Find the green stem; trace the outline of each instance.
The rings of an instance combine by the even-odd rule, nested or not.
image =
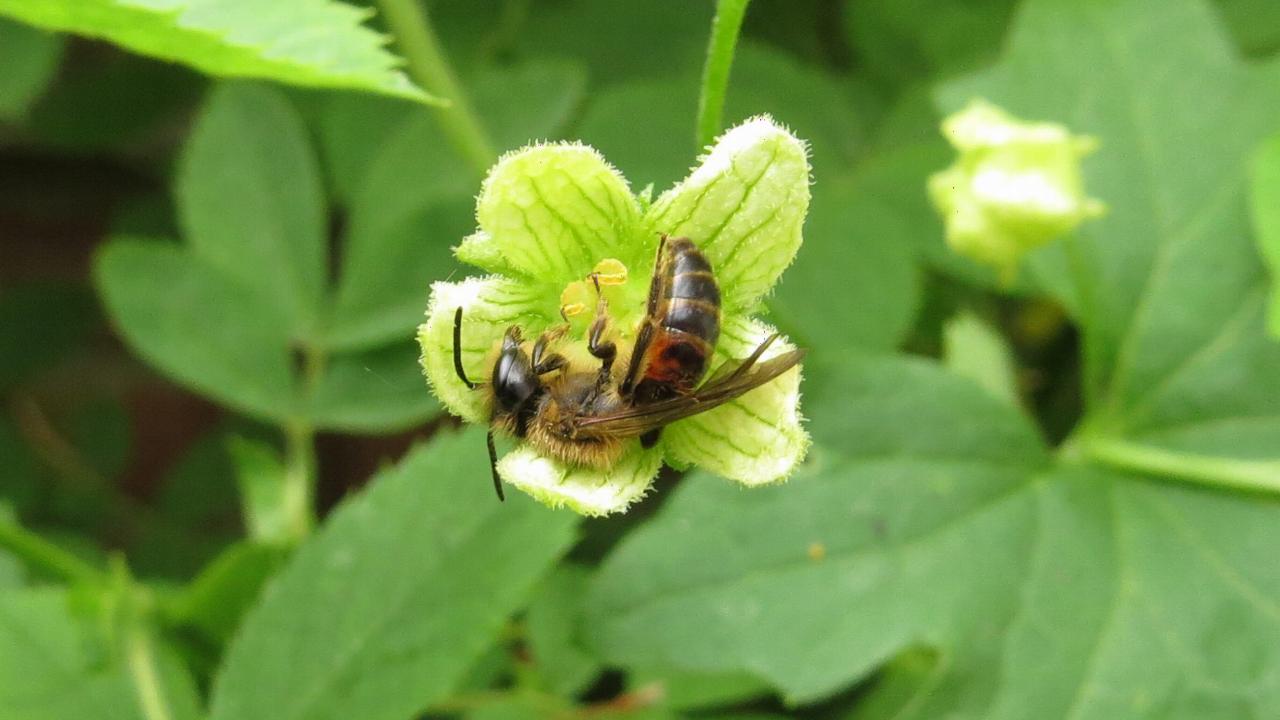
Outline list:
[[[1202,455],[1164,449],[1120,439],[1098,438],[1084,439],[1080,447],[1084,455],[1102,463],[1123,469],[1172,478],[1205,485],[1276,493],[1280,492],[1280,460],[1246,460]]]
[[[697,120],[697,140],[700,148],[712,143],[720,130],[726,93],[736,45],[749,0],[718,0],[716,15],[713,22],[706,60],[702,77]]]
[[[74,555],[32,532],[18,525],[16,521],[0,518],[0,548],[7,550],[31,567],[68,582],[83,582],[96,583],[104,581],[105,576],[103,572]]]
[[[288,526],[289,534],[294,540],[300,541],[308,535],[315,525],[314,495],[317,478],[317,466],[314,443],[315,431],[306,411],[284,426],[285,441],[284,474],[281,501]],[[325,353],[316,347],[304,347],[302,351],[302,381],[304,401],[309,405],[311,398],[323,375],[326,361]]]
[[[309,423],[296,421],[285,427],[285,465],[281,501],[288,526],[289,537],[297,541],[304,539],[314,527],[315,519],[313,504],[314,489],[316,482],[316,464],[314,446],[314,431]]]
[[[455,146],[482,176],[497,158],[492,143],[458,82],[446,58],[421,0],[376,0],[399,48],[406,59],[410,76],[429,92],[449,100],[449,105],[436,109],[441,128]]]
[[[173,720],[173,715],[164,691],[156,659],[156,649],[150,629],[144,625],[141,619],[135,619],[127,632],[126,643],[126,661],[144,717],[148,720]]]

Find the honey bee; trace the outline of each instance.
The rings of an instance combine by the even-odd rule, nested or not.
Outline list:
[[[487,442],[495,490],[500,500],[504,497],[496,466],[495,431],[532,443],[541,453],[571,464],[604,470],[615,465],[632,439],[652,448],[666,424],[711,410],[773,380],[797,364],[805,352],[793,349],[766,360],[760,359],[778,335],[770,335],[745,359],[726,361],[707,376],[707,368],[720,333],[720,292],[710,262],[690,239],[661,237],[645,310],[625,369],[615,368],[619,348],[606,338],[609,323],[605,298],[596,281],[597,307],[587,335],[587,351],[601,363],[598,369],[573,369],[565,356],[550,350],[568,329],[567,323],[542,333],[527,352],[520,327],[507,328],[487,383],[471,382],[462,367],[461,352],[462,307],[454,312],[453,357],[456,374],[467,387],[490,392],[491,419]]]

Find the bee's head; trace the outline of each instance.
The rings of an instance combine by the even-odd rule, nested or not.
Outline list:
[[[499,354],[492,370],[491,385],[494,401],[494,415],[515,414],[525,407],[530,400],[542,391],[543,387],[542,381],[535,372],[530,358],[521,345],[521,337],[519,329],[513,325],[505,334]]]

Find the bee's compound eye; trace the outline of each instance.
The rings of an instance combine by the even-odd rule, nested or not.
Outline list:
[[[527,355],[517,345],[503,349],[493,370],[492,381],[496,402],[505,410],[510,411],[520,406],[540,389],[542,383],[532,369]]]

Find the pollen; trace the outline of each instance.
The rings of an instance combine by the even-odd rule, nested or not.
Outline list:
[[[586,313],[592,305],[592,293],[585,281],[575,281],[568,284],[561,293],[560,300],[560,311],[565,320]]]
[[[612,286],[625,284],[628,277],[628,270],[622,262],[613,258],[606,258],[597,263],[590,277],[596,280],[602,286]]]

